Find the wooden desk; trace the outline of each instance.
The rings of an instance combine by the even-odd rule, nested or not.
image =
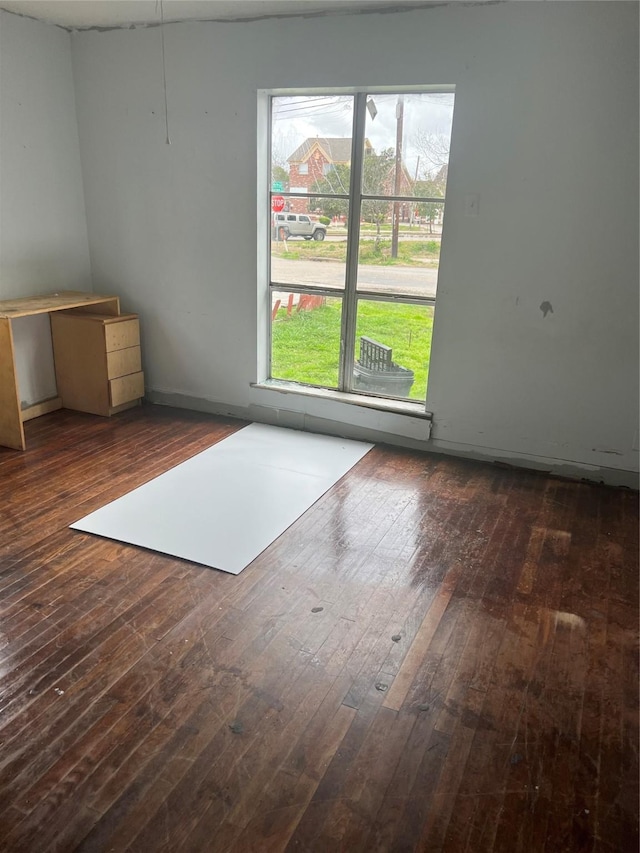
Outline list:
[[[73,401],[65,402],[64,394],[21,410],[11,321],[20,317],[63,311],[94,317],[115,318],[120,317],[120,306],[118,297],[96,295],[83,292],[65,291],[52,294],[0,301],[0,445],[19,450],[25,450],[25,443],[23,423],[31,418],[63,407],[84,409]],[[67,353],[60,353],[57,359],[55,339],[53,343],[59,395],[61,391],[60,386],[69,383],[73,386],[77,384],[78,378],[74,373],[75,369]],[[138,392],[135,401],[121,403],[104,411],[106,415],[138,403],[138,399],[142,394],[142,374],[140,370],[135,385]],[[76,363],[81,367],[85,359],[77,358]],[[84,350],[79,350],[79,355],[84,357]]]

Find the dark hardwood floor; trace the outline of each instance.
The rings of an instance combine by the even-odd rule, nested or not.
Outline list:
[[[66,525],[240,429],[240,422],[148,406],[109,420],[63,411],[27,423],[27,453],[0,449],[0,851],[61,851],[235,851],[424,851],[428,853],[607,851],[638,851],[638,494],[465,461],[377,447],[238,577],[70,530]]]

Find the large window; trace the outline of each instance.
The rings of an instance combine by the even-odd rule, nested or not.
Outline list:
[[[359,394],[404,400],[424,401],[426,397],[444,215],[454,97],[452,89],[433,91],[389,91],[342,94],[282,94],[270,98],[269,244],[270,334],[270,378]]]

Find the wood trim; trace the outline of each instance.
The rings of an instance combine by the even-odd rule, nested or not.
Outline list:
[[[63,291],[55,293],[0,301],[0,446],[25,451],[23,422],[61,407],[61,401],[57,397],[57,402],[49,401],[27,407],[21,411],[11,321],[15,318],[43,314],[54,315],[58,312],[71,309],[77,313],[89,313],[112,317],[120,317],[120,299],[115,296],[104,296],[78,291]],[[108,410],[107,389],[105,388],[104,408]]]
[[[134,408],[141,406],[142,402],[141,397],[133,401],[124,403],[120,405],[110,407],[108,412],[109,416]]]
[[[34,404],[26,408],[21,410],[21,417],[23,423],[34,418],[44,415],[62,408],[62,399],[59,397],[54,397],[36,404]]]
[[[73,309],[80,312],[87,310],[98,313],[116,316],[120,314],[119,298],[112,296],[103,296],[89,293],[74,291],[64,291],[62,292],[0,301],[0,318],[14,318],[62,310]]]
[[[17,376],[15,366],[13,338],[10,320],[0,316],[0,445],[19,450],[25,450],[25,441],[20,408]]]

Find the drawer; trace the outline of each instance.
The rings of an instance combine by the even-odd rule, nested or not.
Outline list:
[[[109,388],[110,406],[116,407],[143,397],[144,393],[144,374],[141,372],[136,373],[109,380]]]
[[[139,321],[136,317],[131,319],[108,322],[104,324],[106,351],[109,352],[139,346],[140,342],[139,325]]]
[[[140,372],[141,370],[141,352],[140,345],[123,349],[114,350],[107,353],[107,378],[112,379]]]

